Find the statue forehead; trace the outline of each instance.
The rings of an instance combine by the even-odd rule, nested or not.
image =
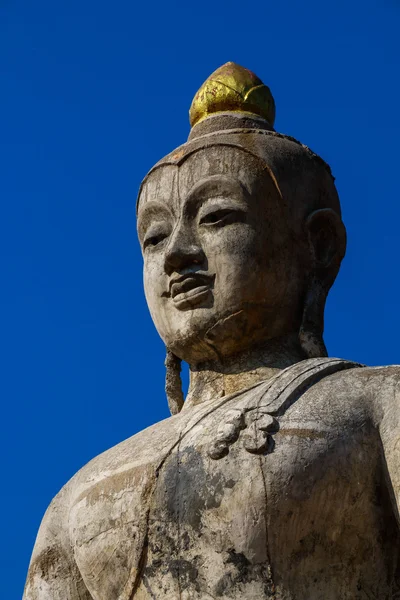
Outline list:
[[[144,182],[138,200],[138,208],[150,200],[177,205],[182,202],[198,182],[219,175],[231,177],[240,181],[250,193],[259,179],[267,170],[262,160],[242,148],[223,145],[216,145],[198,149],[182,157],[174,163],[166,162],[155,168],[148,176]]]

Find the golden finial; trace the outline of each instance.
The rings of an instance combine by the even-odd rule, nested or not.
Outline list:
[[[195,125],[212,114],[229,111],[248,113],[259,116],[267,120],[269,124],[273,127],[275,116],[275,103],[269,88],[252,72],[232,62],[228,62],[211,74],[195,95],[189,113],[191,128]]]

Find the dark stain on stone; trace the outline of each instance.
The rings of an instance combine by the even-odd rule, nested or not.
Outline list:
[[[231,563],[237,568],[240,580],[244,580],[247,577],[249,565],[250,567],[250,562],[243,553],[237,553],[233,548],[228,551],[228,557],[225,562],[228,564]]]
[[[172,453],[165,462],[160,473],[152,504],[151,515],[149,519],[149,547],[148,562],[143,572],[143,576],[149,584],[172,577],[181,589],[199,590],[203,579],[200,573],[201,566],[197,559],[184,560],[188,553],[202,534],[202,517],[205,512],[219,507],[226,493],[234,487],[237,481],[233,478],[226,479],[220,469],[216,470],[197,448],[189,447],[182,451]],[[230,571],[235,571],[235,581],[243,579],[246,559],[234,553],[226,555],[231,562]]]
[[[182,536],[181,545],[182,549],[186,551],[189,549],[190,543],[190,539],[189,535],[187,531],[185,531]]]
[[[33,569],[39,572],[42,579],[47,579],[50,572],[55,577],[62,577],[68,575],[68,563],[61,546],[50,547],[43,551],[36,559],[32,565]]]
[[[201,529],[201,516],[206,511],[220,506],[226,489],[232,489],[236,482],[231,479],[226,481],[221,471],[213,475],[206,471],[201,453],[190,446],[184,450],[178,457],[174,456],[168,462],[163,476],[167,493],[167,509],[171,520],[189,525],[198,533]]]
[[[198,592],[200,591],[200,587],[198,581],[198,570],[193,562],[188,561],[183,559],[178,559],[169,561],[168,566],[174,578],[179,579],[179,582],[181,590],[189,588],[194,589]]]
[[[270,597],[271,590],[268,579],[267,569],[265,564],[257,564],[253,565],[243,553],[231,549],[226,552],[227,555],[224,561],[227,571],[219,580],[214,589],[214,593],[218,596],[227,596],[232,594],[234,589],[243,591],[247,583],[252,583],[258,581],[262,582],[266,593],[266,597]]]
[[[230,479],[225,482],[225,487],[231,489],[235,486],[236,483],[237,482],[232,479]]]

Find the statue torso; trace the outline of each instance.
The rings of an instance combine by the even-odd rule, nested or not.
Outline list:
[[[69,526],[76,562],[94,600],[124,600],[160,598],[254,600],[272,598],[304,600],[331,599],[394,598],[399,593],[397,567],[398,532],[385,480],[379,436],[365,394],[365,386],[372,369],[353,369],[328,376],[291,398],[287,386],[299,384],[288,379],[272,389],[266,385],[217,401],[204,403],[148,429],[94,460],[76,477],[73,490]],[[277,386],[285,392],[275,400]]]

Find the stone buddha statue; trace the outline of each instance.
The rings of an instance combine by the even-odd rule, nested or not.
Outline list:
[[[50,504],[40,528],[31,561],[24,600],[265,600],[351,600],[400,598],[400,548],[398,510],[400,491],[400,366],[372,368],[327,356],[323,340],[324,304],[345,252],[346,237],[334,181],[327,164],[299,141],[274,131],[274,101],[270,91],[253,73],[230,62],[213,73],[196,94],[190,111],[191,131],[187,142],[156,164],[142,182],[137,205],[138,233],[144,257],[144,288],[151,316],[167,350],[166,389],[172,416],[139,433],[91,461],[71,479]],[[181,391],[180,360],[190,365],[190,386],[185,402]]]

